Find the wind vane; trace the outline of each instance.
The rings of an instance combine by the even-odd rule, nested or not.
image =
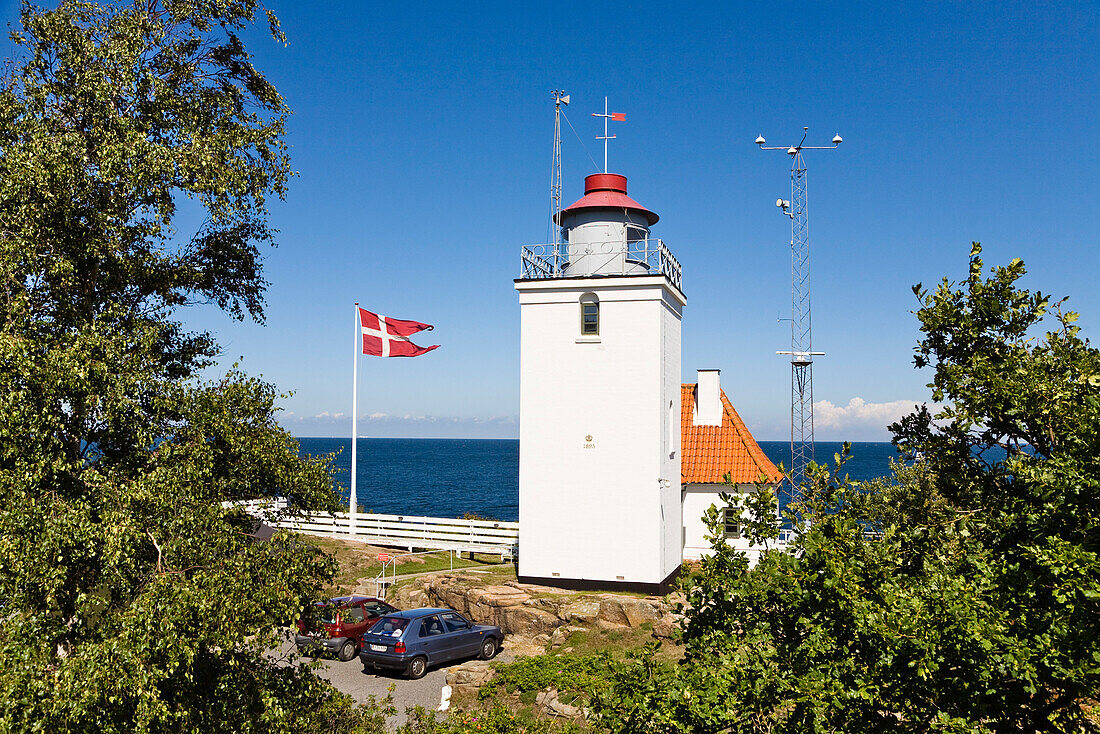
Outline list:
[[[596,140],[604,140],[604,173],[608,173],[607,158],[607,140],[616,138],[616,135],[608,135],[608,129],[607,124],[609,119],[616,121],[625,121],[625,113],[608,113],[608,101],[605,95],[605,108],[604,113],[592,113],[592,116],[604,118],[604,136],[596,136]]]

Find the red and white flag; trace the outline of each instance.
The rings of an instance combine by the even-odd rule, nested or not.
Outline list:
[[[410,336],[424,330],[432,330],[434,326],[414,321],[396,319],[375,314],[359,307],[359,315],[362,333],[363,349],[362,353],[366,355],[386,357],[415,357],[436,349],[439,345],[420,347],[409,340]]]

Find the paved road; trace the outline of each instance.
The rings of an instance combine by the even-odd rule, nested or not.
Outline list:
[[[317,673],[330,681],[339,690],[353,697],[357,702],[366,703],[369,696],[383,698],[392,684],[394,688],[393,699],[399,715],[389,721],[390,726],[398,726],[405,721],[405,708],[418,705],[434,711],[439,708],[449,666],[431,668],[421,680],[410,680],[396,672],[374,671],[365,672],[358,658],[345,663],[331,658],[321,658],[322,666]],[[297,655],[294,642],[286,642],[279,651],[285,655]],[[495,660],[510,661],[514,658],[507,649],[507,641]]]

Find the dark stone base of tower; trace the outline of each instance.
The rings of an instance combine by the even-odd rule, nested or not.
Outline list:
[[[532,584],[577,591],[601,591],[645,593],[643,594],[662,596],[670,592],[674,587],[681,568],[677,568],[667,578],[657,583],[593,580],[585,579],[574,579],[555,577],[537,577],[520,575],[517,580],[524,584]]]

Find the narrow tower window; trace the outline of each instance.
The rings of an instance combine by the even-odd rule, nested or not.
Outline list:
[[[581,335],[599,335],[599,303],[595,295],[591,294],[585,294],[581,299]]]
[[[668,410],[667,431],[667,442],[669,450],[669,458],[674,458],[679,449],[679,425],[677,410],[678,410],[673,401],[670,401]]]
[[[627,247],[628,256],[635,255],[634,259],[644,260],[647,247],[647,231],[639,227],[627,225],[626,229]]]

